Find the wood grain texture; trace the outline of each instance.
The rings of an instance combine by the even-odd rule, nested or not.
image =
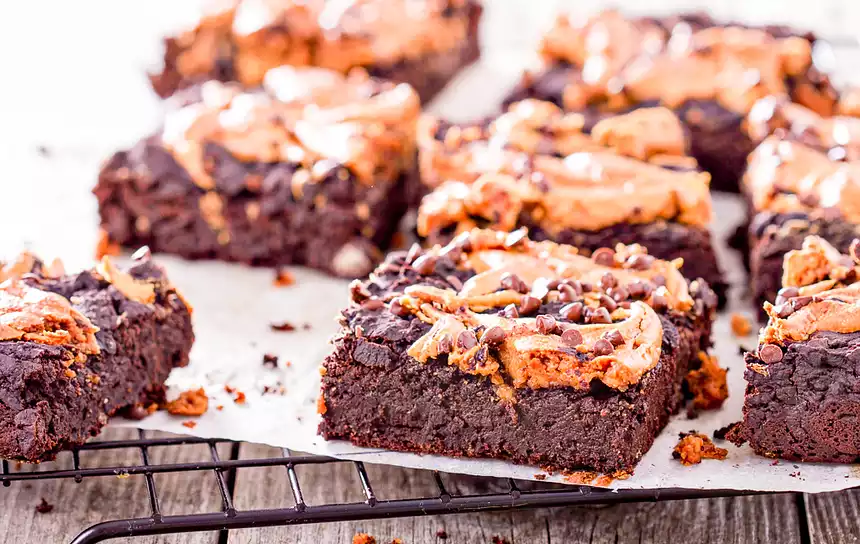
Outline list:
[[[853,490],[843,492],[808,495],[804,497],[811,544],[855,544],[860,543],[860,491]]]

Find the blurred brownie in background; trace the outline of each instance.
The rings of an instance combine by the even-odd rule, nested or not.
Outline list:
[[[431,190],[419,206],[417,232],[431,243],[444,243],[458,233],[477,226],[505,230],[527,227],[532,238],[570,244],[589,254],[599,248],[638,243],[646,247],[650,255],[663,260],[683,259],[682,273],[690,279],[703,278],[723,298],[726,288],[715,255],[708,226],[712,218],[708,174],[698,169],[695,159],[687,155],[684,126],[671,110],[660,107],[639,109],[626,114],[607,117],[590,126],[588,117],[579,113],[566,113],[550,102],[529,99],[511,105],[505,113],[489,121],[472,124],[451,124],[426,115],[419,123],[419,163],[423,184]]]
[[[118,152],[104,164],[95,188],[102,227],[110,241],[125,246],[149,245],[153,249],[193,259],[217,259],[257,265],[305,264],[343,277],[360,277],[370,272],[386,250],[406,207],[406,195],[415,179],[415,131],[420,108],[418,96],[410,86],[374,79],[359,69],[346,76],[328,69],[283,67],[268,72],[263,88],[245,92],[238,84],[210,81],[176,95],[177,104],[166,115],[163,129],[126,151]]]
[[[758,101],[747,120],[746,129],[752,141],[762,141],[752,154],[741,185],[749,206],[750,225],[748,232],[750,269],[754,299],[758,305],[775,300],[783,278],[783,256],[790,250],[799,249],[807,235],[821,236],[839,251],[847,252],[853,240],[860,236],[860,119],[852,116],[860,113],[860,109],[852,101],[853,94],[846,94],[836,111],[847,115],[823,117],[786,99],[769,98]]]
[[[437,94],[458,71],[479,58],[478,27],[482,9],[475,0],[362,0],[336,1],[313,0],[216,0],[210,2],[195,28],[165,40],[164,64],[161,73],[151,75],[152,86],[161,97],[169,96],[177,90],[206,80],[237,81],[247,88],[259,86],[268,70],[283,65],[324,67],[345,73],[356,67],[363,67],[373,76],[411,84],[425,103]]]
[[[579,23],[564,16],[544,37],[540,49],[543,61],[540,69],[526,75],[510,98],[511,102],[527,97],[550,100],[568,110],[583,112],[591,118],[660,104],[675,110],[689,129],[692,137],[691,153],[712,176],[713,190],[736,192],[746,158],[754,146],[741,129],[742,121],[756,100],[771,95],[785,96],[823,115],[833,115],[838,97],[826,74],[826,69],[814,61],[827,55],[813,55],[814,47],[827,47],[810,34],[800,34],[784,27],[770,26],[760,28],[718,23],[704,14],[688,14],[662,18],[626,17],[615,11],[605,11]]]

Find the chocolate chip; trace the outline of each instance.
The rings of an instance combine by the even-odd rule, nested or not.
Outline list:
[[[577,295],[581,295],[584,292],[583,285],[579,280],[565,280],[564,284],[568,285],[570,287],[575,291]]]
[[[129,419],[136,420],[141,420],[146,418],[151,413],[141,404],[134,404],[124,412],[124,416]]]
[[[412,266],[420,275],[429,275],[434,274],[437,260],[436,256],[429,255],[423,255],[414,260]]]
[[[580,295],[576,292],[575,288],[569,285],[564,284],[559,286],[560,300],[563,302],[572,302],[578,299]]]
[[[585,322],[589,324],[608,324],[612,322],[611,316],[605,307],[601,307],[594,309],[588,308],[585,313]]]
[[[464,350],[468,350],[476,346],[478,342],[477,338],[474,332],[470,330],[465,330],[460,332],[457,338],[457,345],[460,349]]]
[[[655,262],[655,258],[653,256],[645,254],[636,254],[628,258],[626,262],[626,266],[631,269],[638,270],[646,270],[650,268],[653,264]]]
[[[370,298],[366,300],[361,303],[361,307],[369,311],[377,311],[382,309],[385,305],[383,301],[379,299],[374,297],[375,298]]]
[[[812,296],[798,296],[800,297],[793,298],[790,303],[793,308],[795,312],[796,311],[802,308],[812,302]]]
[[[788,303],[784,303],[778,305],[774,307],[774,311],[777,317],[781,319],[784,319],[790,316],[794,311],[793,307]]]
[[[575,347],[581,344],[583,339],[581,333],[577,330],[573,329],[569,329],[564,331],[561,337],[562,342],[569,346]]]
[[[610,312],[610,313],[617,309],[617,304],[612,298],[605,294],[601,294],[598,299],[600,306],[604,308]]]
[[[536,327],[539,333],[545,335],[554,333],[556,329],[557,325],[556,320],[552,316],[546,315],[541,315],[536,318]]]
[[[624,301],[630,297],[630,291],[626,287],[622,286],[617,286],[607,290],[607,295],[617,302]]]
[[[450,334],[446,333],[439,339],[437,346],[438,354],[446,354],[451,352],[453,348],[453,342],[451,338]]]
[[[533,313],[538,310],[541,305],[541,300],[529,295],[526,295],[522,297],[519,308],[519,313],[522,315],[528,315]]]
[[[514,319],[519,318],[519,312],[514,304],[508,304],[501,313],[505,316],[510,319]]]
[[[661,274],[657,274],[651,278],[651,280],[655,285],[660,286],[665,286],[666,284],[666,280],[665,276]]]
[[[520,277],[515,274],[510,273],[506,273],[501,277],[500,284],[502,288],[516,291],[516,292],[524,294],[529,292],[529,287]]]
[[[617,347],[625,344],[625,340],[620,332],[616,330],[610,331],[604,334],[603,338],[609,341],[613,346]]]
[[[665,311],[668,307],[668,301],[665,295],[658,293],[654,293],[651,298],[651,304],[650,304],[655,311]]]
[[[505,338],[506,334],[504,330],[499,326],[492,326],[485,331],[481,338],[481,342],[490,345],[497,345],[503,342]]]
[[[592,253],[592,258],[594,262],[602,266],[611,267],[615,267],[615,253],[612,249],[608,248],[599,248]]]
[[[576,322],[580,320],[582,316],[583,310],[583,304],[580,302],[574,302],[563,306],[560,310],[560,316],[567,321]]]
[[[784,287],[778,291],[778,295],[775,302],[778,305],[783,303],[790,299],[799,295],[799,290],[795,287]]]
[[[594,288],[592,284],[587,282],[579,282],[583,293],[590,292],[594,290]]]
[[[606,291],[606,290],[616,286],[618,282],[617,278],[611,273],[607,272],[601,276],[598,282],[598,287],[602,290]]]
[[[522,242],[526,239],[527,233],[526,229],[522,228],[508,234],[505,239],[504,244],[505,248],[510,248],[514,247]]]
[[[603,356],[611,354],[614,350],[613,346],[608,340],[604,339],[598,339],[595,343],[592,349],[593,353],[597,356]]]
[[[759,358],[766,363],[775,363],[781,361],[783,358],[783,354],[782,350],[779,346],[772,344],[765,344],[759,348]]]
[[[548,282],[546,286],[548,290],[559,290],[560,287],[562,283],[561,280],[559,280],[555,279]]]
[[[450,276],[446,276],[446,280],[455,290],[459,291],[462,289],[463,285],[462,281],[457,277],[453,275],[448,275]]]
[[[411,314],[411,313],[398,299],[394,299],[389,305],[389,309],[391,312],[393,314],[400,317],[405,317]]]
[[[854,262],[860,264],[860,239],[854,239],[851,243],[849,249],[849,253]]]
[[[488,348],[486,345],[482,345],[476,352],[472,361],[474,368],[483,368],[488,359]]]

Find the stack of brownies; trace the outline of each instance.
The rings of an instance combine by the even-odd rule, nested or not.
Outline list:
[[[785,28],[719,24],[702,15],[631,19],[609,10],[580,23],[562,17],[541,42],[542,69],[525,75],[497,116],[459,125],[421,113],[421,107],[478,54],[477,27],[482,11],[476,0],[356,0],[352,2],[232,0],[203,16],[196,28],[167,40],[163,71],[151,77],[156,92],[167,99],[163,128],[105,162],[95,189],[105,242],[199,258],[272,266],[301,263],[353,281],[332,354],[323,363],[320,432],[325,438],[396,450],[503,459],[567,471],[585,469],[618,474],[631,472],[673,414],[692,396],[704,407],[719,407],[726,396],[725,375],[710,354],[712,321],[727,292],[710,236],[711,189],[742,191],[750,210],[749,245],[754,297],[770,318],[757,352],[748,354],[746,425],[739,433],[760,453],[804,460],[852,461],[859,457],[860,380],[851,365],[860,334],[857,287],[860,160],[860,99],[836,91],[813,55],[817,39]],[[97,431],[109,414],[160,398],[168,369],[185,364],[192,337],[186,304],[145,255],[126,274],[106,260],[98,270],[74,276],[57,275],[35,261],[3,268],[3,348],[34,366],[14,371],[51,376],[42,389],[68,391],[67,396],[17,402],[0,423],[17,431],[0,455],[33,460],[45,458]],[[51,427],[50,418],[83,407],[88,415],[73,428]],[[99,366],[119,359],[129,372],[106,383]],[[392,251],[403,228],[420,241],[407,251]],[[111,390],[105,405],[95,403],[87,388]],[[164,337],[151,352],[132,347],[156,335]],[[400,221],[412,211],[416,224]]]

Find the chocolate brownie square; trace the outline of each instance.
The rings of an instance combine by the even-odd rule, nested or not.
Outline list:
[[[742,182],[749,209],[750,223],[748,232],[749,260],[754,300],[760,306],[765,302],[774,300],[781,285],[783,270],[783,257],[789,250],[798,249],[808,235],[820,236],[844,253],[860,234],[860,119],[846,115],[823,117],[790,101],[771,97],[758,102],[749,116],[746,129],[753,139],[763,141],[752,154]],[[847,114],[856,113],[846,105],[838,110]]]
[[[743,119],[757,99],[771,95],[785,96],[822,114],[833,114],[837,96],[826,74],[827,68],[815,63],[828,55],[812,55],[815,47],[827,47],[811,34],[803,34],[784,27],[756,27],[719,23],[702,14],[684,14],[661,18],[625,16],[609,9],[581,22],[562,16],[542,40],[540,51],[543,61],[541,69],[527,74],[508,100],[515,101],[528,97],[550,100],[566,109],[599,118],[606,114],[661,104],[675,110],[688,128],[692,137],[691,153],[712,176],[712,189],[736,193],[747,155],[754,147],[741,128]]]
[[[415,130],[420,107],[418,98],[411,86],[374,79],[359,70],[346,76],[326,69],[282,67],[268,72],[264,90],[244,91],[234,84],[211,81],[177,96],[177,105],[166,114],[163,130],[127,150],[116,153],[102,168],[96,188],[102,227],[111,241],[127,246],[149,245],[154,251],[173,253],[192,259],[217,259],[257,265],[305,264],[343,277],[360,277],[372,270],[388,246],[406,207],[406,196],[415,180]]]
[[[559,470],[589,469],[608,473],[632,470],[682,400],[682,383],[689,370],[699,367],[709,342],[717,298],[703,281],[686,282],[673,263],[651,258],[640,245],[604,248],[587,258],[569,246],[528,240],[523,229],[512,233],[477,229],[462,234],[446,246],[392,253],[367,280],[352,283],[350,306],[343,311],[335,348],[323,365],[320,433],[327,439],[345,439],[361,446],[446,455],[504,459]]]
[[[254,0],[229,0],[209,3],[194,28],[165,40],[164,66],[161,73],[151,75],[152,86],[160,96],[166,97],[181,89],[207,80],[236,81],[249,88],[260,86],[268,70],[284,65],[323,67],[346,73],[359,66],[375,77],[411,84],[424,102],[430,101],[463,67],[479,58],[478,25],[482,10],[478,2],[471,0],[354,0],[345,2],[274,0],[265,2]]]
[[[527,227],[532,238],[570,244],[587,253],[602,247],[636,243],[646,246],[650,254],[663,260],[683,259],[682,271],[689,279],[704,278],[723,300],[726,289],[708,230],[712,213],[708,174],[698,170],[696,160],[686,154],[687,144],[683,124],[667,107],[642,108],[629,113],[606,117],[592,126],[581,113],[566,113],[550,102],[528,99],[511,105],[504,114],[484,122],[454,125],[426,115],[419,124],[419,163],[423,184],[433,190],[420,204],[416,230],[431,243],[444,243],[457,233],[477,226],[506,230]]]
[[[164,401],[164,383],[173,367],[186,366],[193,339],[190,309],[159,267],[155,265],[145,251],[137,254],[134,264],[127,270],[118,269],[106,256],[95,269],[67,275],[57,261],[49,267],[26,252],[13,262],[0,264],[0,376],[4,385],[0,393],[0,458],[34,462],[52,459],[59,451],[81,444],[99,432],[112,414],[135,405],[157,403]]]
[[[785,257],[783,287],[774,304],[764,304],[770,320],[762,331],[757,351],[745,355],[747,384],[741,433],[757,454],[798,461],[852,463],[860,462],[860,366],[857,361],[860,350],[860,282],[857,282],[860,263],[857,252],[859,241],[852,243],[850,255],[844,255],[820,237],[806,237],[801,249],[789,251]]]

